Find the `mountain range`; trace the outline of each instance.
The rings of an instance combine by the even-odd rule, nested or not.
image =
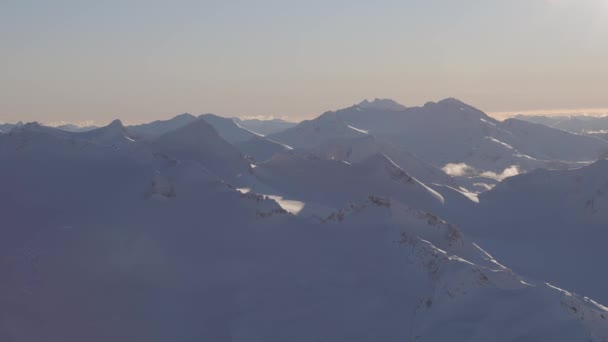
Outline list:
[[[0,232],[0,338],[7,341],[546,341],[607,341],[608,333],[608,280],[604,267],[608,214],[608,141],[518,119],[499,121],[454,98],[409,108],[387,99],[374,99],[295,124],[278,121],[243,120],[208,114],[197,116],[186,114],[146,124],[124,126],[120,120],[83,132],[28,123],[2,130],[0,137],[0,215],[3,228]]]

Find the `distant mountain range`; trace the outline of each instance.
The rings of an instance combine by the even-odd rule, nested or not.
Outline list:
[[[0,129],[0,223],[0,339],[8,341],[526,341],[608,341],[608,295],[608,278],[604,269],[608,218],[608,141],[518,119],[499,121],[454,98],[428,103],[421,107],[406,107],[386,98],[367,101],[296,124],[279,121],[242,120],[209,114],[198,116],[188,114],[140,125],[124,126],[120,120],[98,128],[48,127],[34,122]]]
[[[588,116],[584,115],[574,116],[542,116],[518,115],[517,118],[521,120],[542,124],[554,128],[559,129],[573,133],[586,135],[602,139],[603,140],[608,141],[608,116]]]

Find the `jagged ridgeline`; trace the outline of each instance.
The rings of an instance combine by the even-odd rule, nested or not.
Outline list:
[[[35,122],[0,126],[0,177],[3,181],[0,199],[0,341],[533,341],[607,341],[608,331],[608,275],[602,271],[606,253],[608,211],[608,143],[599,137],[518,119],[499,121],[454,98],[410,108],[388,99],[374,99],[298,123],[184,114],[165,120],[126,126],[118,119],[104,127],[49,127]]]

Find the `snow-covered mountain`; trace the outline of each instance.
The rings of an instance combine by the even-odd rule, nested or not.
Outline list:
[[[480,195],[480,204],[476,210],[457,220],[463,227],[467,227],[467,233],[478,238],[501,259],[516,270],[530,276],[535,276],[596,298],[604,302],[608,301],[608,277],[600,261],[608,257],[605,246],[608,236],[608,160],[603,160],[586,167],[574,170],[549,170],[539,169],[526,174],[506,179],[491,190]]]
[[[66,131],[75,132],[82,132],[89,131],[94,129],[99,128],[98,126],[88,125],[64,124],[55,126],[55,128],[61,129]],[[9,133],[14,127],[18,127],[23,125],[23,122],[20,121],[14,124],[8,123],[0,124],[0,131],[5,133]]]
[[[407,109],[388,100],[368,101],[306,122],[264,138],[237,120],[207,115],[197,118],[190,115],[125,128],[120,121],[86,132],[73,132],[29,122],[0,136],[0,341],[389,341],[608,341],[608,315],[607,276],[603,273],[608,222],[608,160],[591,163],[606,145],[600,140],[518,120],[499,122],[457,100],[451,99]]]
[[[203,119],[199,119],[189,124],[164,134],[150,142],[141,144],[140,148],[166,157],[175,160],[194,161],[199,163],[211,173],[236,185],[241,183],[241,179],[250,174],[250,167],[249,163],[236,148],[221,137],[214,128]]]
[[[268,136],[269,139],[282,143],[294,148],[313,148],[332,140],[339,139],[363,137],[368,133],[348,125],[334,112],[328,112],[315,119],[304,121],[296,126],[280,132]]]
[[[413,154],[439,168],[449,171],[455,169],[450,165],[461,164],[474,174],[467,177],[490,175],[496,181],[480,182],[486,186],[491,187],[506,174],[513,174],[513,170],[524,172],[541,167],[562,168],[573,168],[592,161],[608,153],[608,142],[514,119],[501,122],[490,117],[481,111],[456,99],[446,99],[436,103],[430,102],[421,107],[412,107],[401,110],[388,110],[381,107],[355,105],[346,109],[326,113],[314,120],[302,122],[295,127],[270,137],[274,140],[285,143],[297,148],[313,148],[335,139],[351,138],[368,134]],[[456,177],[462,176],[456,172],[451,174]],[[475,183],[465,178],[465,182]]]
[[[598,131],[600,132],[593,131],[595,132],[589,132],[585,134],[605,141],[608,141],[608,132],[602,131]],[[604,155],[603,157],[608,157],[608,155]]]
[[[114,120],[109,125],[83,132],[77,132],[69,131],[54,127],[45,126],[36,122],[28,123],[15,127],[9,134],[25,137],[32,133],[41,134],[45,134],[64,139],[87,142],[102,145],[116,147],[125,147],[132,144],[135,140],[133,139],[136,135],[122,125],[121,120]]]
[[[2,131],[4,133],[8,133],[15,127],[17,127],[23,125],[23,122],[19,122],[14,124],[10,123],[1,123],[0,126],[0,131]]]
[[[290,147],[265,138],[263,135],[249,130],[241,125],[235,120],[231,118],[226,118],[211,114],[204,114],[199,117],[214,127],[221,137],[232,144],[242,153],[246,156],[251,157],[256,162],[261,162],[270,159],[274,154],[284,152],[290,150]]]
[[[509,119],[500,123],[497,139],[501,139],[516,149],[525,153],[538,159],[574,161],[594,161],[608,152],[606,148],[608,144],[607,142],[596,139],[546,127],[544,125],[529,123],[521,120],[513,119]]]
[[[14,128],[10,131],[10,135],[18,135],[21,137],[26,137],[30,134],[45,134],[67,139],[74,137],[75,133],[48,126],[45,126],[37,122],[29,122],[22,125],[13,127]]]
[[[2,133],[8,133],[11,129],[12,131],[13,126],[12,124],[0,124],[0,131],[2,131]]]
[[[75,132],[72,136],[77,139],[88,141],[103,145],[115,146],[119,147],[131,144],[135,141],[136,134],[125,128],[120,120],[114,120],[107,126],[82,132]]]
[[[583,115],[563,116],[519,115],[515,118],[522,120],[542,124],[554,128],[559,129],[578,134],[592,134],[595,132],[604,132],[608,133],[608,116],[591,116]]]
[[[375,111],[367,114],[375,119],[360,120],[365,110],[357,106],[336,112],[338,116],[345,122],[402,146],[408,148],[417,155],[423,156],[437,164],[444,164],[464,160],[469,157],[472,166],[488,171],[502,171],[504,164],[492,169],[487,161],[471,158],[475,151],[489,144],[502,143],[502,149],[494,148],[496,158],[503,158],[507,156],[523,159],[530,157],[537,159],[546,159],[550,158],[568,161],[584,161],[593,160],[606,151],[608,145],[604,142],[536,125],[513,119],[502,122],[497,121],[478,110],[455,99],[448,99],[433,103],[427,103],[422,107],[410,108],[400,113]]]
[[[269,160],[276,154],[283,153],[291,150],[291,147],[270,140],[264,137],[255,136],[249,140],[234,144],[237,149],[246,157],[252,159],[254,163],[263,162]]]
[[[411,206],[429,211],[438,212],[444,204],[444,199],[440,194],[407,173],[389,158],[382,154],[373,154],[362,160],[353,164],[340,160],[322,159],[310,154],[285,153],[257,166],[254,170],[254,174],[260,181],[274,190],[278,191],[277,195],[313,206],[319,205],[335,209],[340,208],[351,202],[362,200],[373,194],[394,198]]]
[[[298,124],[296,123],[278,119],[261,120],[259,119],[249,119],[233,118],[236,123],[243,127],[252,131],[263,135],[267,135],[279,132],[295,126]]]
[[[138,135],[139,138],[153,138],[185,126],[195,121],[198,121],[196,117],[188,113],[184,113],[176,116],[171,119],[167,120],[159,120],[148,123],[130,126],[127,128],[131,131]]]
[[[448,223],[435,216],[383,197],[369,196],[315,221],[287,214],[275,202],[255,193],[243,194],[228,186],[189,156],[172,160],[144,149],[118,149],[89,142],[67,139],[42,131],[22,131],[0,136],[0,166],[0,179],[9,179],[0,197],[3,227],[0,242],[0,301],[0,336],[9,341],[165,341],[169,340],[250,341],[446,341],[512,341],[516,340],[601,341],[608,338],[608,309],[590,299],[535,280],[521,277],[501,264]],[[192,142],[190,134],[217,137],[204,121],[198,121],[164,142]]]
[[[66,124],[62,124],[64,125],[59,125],[55,127],[57,128],[73,132],[84,132],[93,130],[99,128],[99,126],[89,125],[84,125]]]
[[[373,101],[364,100],[358,104],[358,108],[359,107],[364,109],[375,110],[402,111],[408,108],[404,106],[391,99],[383,99],[375,98]]]
[[[317,147],[312,150],[313,154],[322,158],[349,162],[350,163],[358,163],[363,161],[376,154],[381,154],[387,157],[410,175],[423,182],[429,184],[436,184],[456,185],[455,180],[440,169],[420,159],[412,154],[389,143],[380,141],[375,137],[371,135],[367,135],[359,138],[340,139],[328,141],[324,144]]]
[[[240,143],[262,135],[239,126],[232,118],[223,117],[212,114],[204,114],[198,117],[204,119],[208,123],[215,128],[215,129],[220,135],[224,139],[232,144]]]

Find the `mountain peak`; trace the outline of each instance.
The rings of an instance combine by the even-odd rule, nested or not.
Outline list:
[[[121,120],[119,119],[115,119],[106,127],[111,128],[120,128],[120,129],[124,128],[124,127]]]
[[[370,101],[366,99],[361,102],[357,105],[359,108],[377,110],[401,111],[408,108],[404,106],[391,99],[385,99],[375,98],[374,100]]]
[[[12,130],[16,132],[18,131],[21,132],[47,132],[60,131],[52,127],[48,127],[43,125],[36,121],[32,121],[34,122],[29,122],[24,124],[20,126],[14,126],[16,127]]]
[[[450,113],[457,112],[461,112],[466,114],[464,115],[470,115],[473,117],[478,117],[493,121],[489,116],[480,110],[458,99],[452,97],[441,100],[437,102],[429,102],[425,104],[423,108],[427,109],[445,111]]]
[[[175,131],[167,133],[170,134],[177,132],[181,134],[191,133],[196,135],[203,134],[208,134],[217,135],[216,130],[207,122],[203,119],[198,119]]]
[[[177,115],[172,119],[190,119],[195,118],[195,116],[189,113],[184,113],[182,114]]]
[[[458,99],[451,97],[439,101],[438,104],[449,106],[468,106],[468,105]]]
[[[34,121],[32,122],[28,122],[22,125],[22,128],[25,129],[39,128],[43,126],[39,123],[40,122]]]
[[[133,132],[140,137],[153,138],[159,137],[164,134],[183,127],[197,120],[196,117],[188,113],[185,113],[174,116],[173,118],[166,120],[157,120],[149,123],[141,124],[133,126],[129,126],[129,130]]]

